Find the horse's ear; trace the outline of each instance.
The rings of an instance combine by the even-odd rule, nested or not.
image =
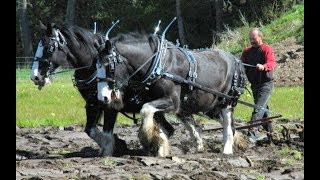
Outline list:
[[[46,31],[47,29],[47,27],[43,24],[41,20],[39,20],[40,29],[43,31]]]
[[[52,34],[52,24],[51,23],[47,23],[46,35],[49,36]]]
[[[156,37],[157,36],[152,35],[150,36],[148,37],[150,38],[148,38],[151,49],[157,50],[158,45],[158,41]]]
[[[105,45],[104,51],[108,54],[111,54],[112,52],[112,44],[110,40],[106,40]]]

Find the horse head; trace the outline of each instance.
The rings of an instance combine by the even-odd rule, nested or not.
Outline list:
[[[104,102],[115,109],[120,110],[123,106],[123,95],[126,94],[127,98],[132,98],[127,96],[129,94],[134,95],[136,90],[143,86],[141,83],[144,77],[147,72],[149,67],[155,56],[157,49],[157,39],[155,35],[148,36],[144,34],[134,33],[130,33],[126,34],[121,34],[111,39],[107,39],[103,48],[99,52],[100,62],[104,65],[106,73],[106,77],[102,80],[98,81],[98,85],[104,83],[105,83],[104,89],[98,89],[102,94]],[[134,87],[137,87],[135,90],[129,89]],[[132,93],[125,93],[129,91]],[[132,84],[138,84],[136,86]]]
[[[103,38],[101,34],[94,34],[88,30],[80,27],[76,26],[63,25],[61,28],[54,24],[48,23],[46,27],[41,23],[42,37],[40,43],[40,48],[38,45],[39,54],[41,57],[34,61],[32,70],[31,79],[34,83],[40,87],[44,86],[45,79],[49,79],[50,75],[60,66],[64,65],[67,66],[72,66],[76,70],[75,74],[76,78],[83,79],[96,77],[93,75],[96,69],[95,64],[95,59],[98,54],[97,48],[103,43]]]
[[[42,36],[38,46],[35,58],[32,66],[31,79],[36,85],[38,85],[40,90],[46,83],[50,82],[50,76],[52,72],[62,64],[61,62],[65,61],[67,57],[66,48],[67,43],[64,37],[55,24],[48,23],[46,27],[40,22],[42,32]]]
[[[120,56],[116,54],[114,47],[109,39],[107,39],[102,47],[99,52],[99,60],[97,64],[97,76],[98,100],[99,100],[110,107],[117,110],[121,110],[124,106],[122,95],[119,82],[122,81],[116,81],[117,77],[125,77],[126,73],[122,68],[123,66],[119,64],[123,61]]]

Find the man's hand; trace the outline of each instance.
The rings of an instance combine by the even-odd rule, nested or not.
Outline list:
[[[256,67],[259,71],[263,71],[265,69],[264,65],[261,64],[257,64]]]

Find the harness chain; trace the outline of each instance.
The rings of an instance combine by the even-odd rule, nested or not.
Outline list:
[[[151,67],[152,67],[148,73],[147,72],[147,77],[141,82],[144,84],[150,85],[155,79],[155,78],[160,76],[162,72],[162,68],[160,67],[161,63],[161,59],[163,55],[163,51],[164,52],[167,50],[164,48],[164,44],[168,43],[162,38],[160,42],[159,44],[158,42],[158,48],[155,59],[152,63]],[[159,43],[159,38],[158,41]]]
[[[195,79],[197,78],[197,62],[195,58],[193,56],[188,50],[189,49],[178,47],[177,47],[187,58],[189,62],[189,67],[188,78],[190,81],[195,83]],[[189,88],[191,90],[193,90],[193,86],[190,85]],[[194,69],[193,73],[192,71],[192,64],[194,68]]]

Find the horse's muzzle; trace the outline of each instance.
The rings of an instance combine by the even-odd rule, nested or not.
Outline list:
[[[38,85],[38,89],[41,90],[44,85],[45,87],[46,81],[47,80],[39,78],[38,76],[35,76],[30,79],[35,83],[33,84]]]

